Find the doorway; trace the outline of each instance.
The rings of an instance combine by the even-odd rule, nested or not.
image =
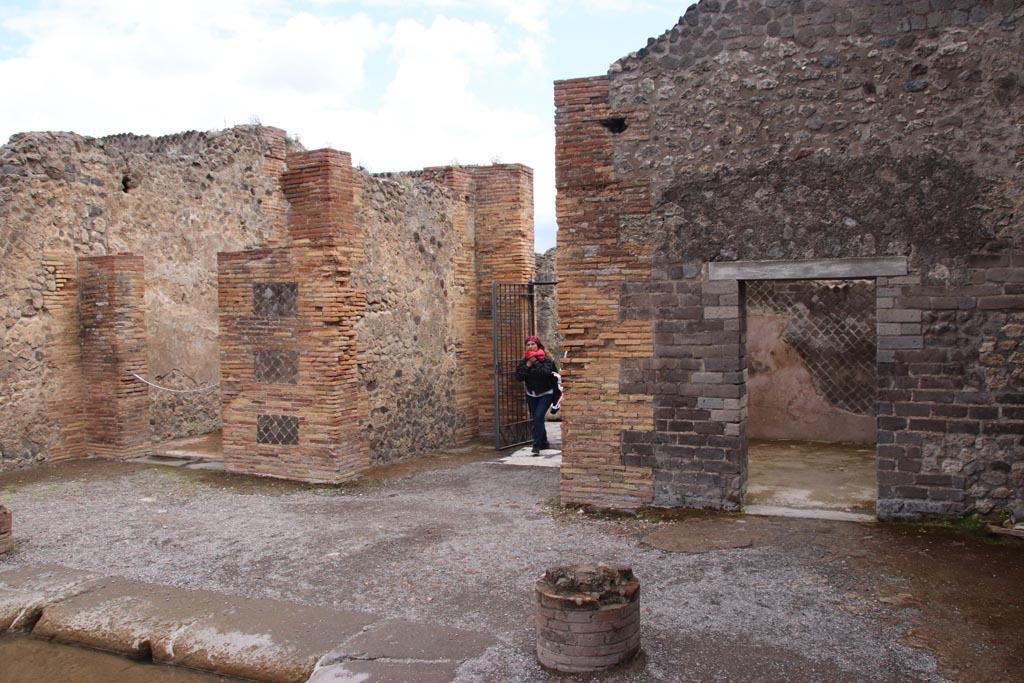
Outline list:
[[[809,516],[874,516],[876,501],[877,374],[876,287],[873,278],[837,279],[748,280],[744,282],[747,376],[748,481],[744,505],[747,512]]]

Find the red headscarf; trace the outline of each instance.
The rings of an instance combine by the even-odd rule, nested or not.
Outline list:
[[[540,350],[544,350],[544,346],[541,340],[538,336],[532,335],[527,337],[524,343],[532,342],[535,343]]]
[[[535,343],[538,347],[536,351],[527,351],[525,355],[526,359],[534,358],[543,361],[546,355],[542,342],[538,336],[528,336],[525,341],[527,343],[531,342]]]

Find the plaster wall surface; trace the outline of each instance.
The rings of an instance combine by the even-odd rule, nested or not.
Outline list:
[[[784,330],[790,322],[789,318],[781,315],[748,316],[748,331],[747,352],[750,366],[747,387],[749,397],[748,430],[750,438],[798,440],[874,444],[876,436],[875,416],[857,414],[834,406],[817,390],[812,374],[798,352],[784,340]]]

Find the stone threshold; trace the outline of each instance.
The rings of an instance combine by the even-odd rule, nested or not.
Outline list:
[[[782,517],[809,519],[817,519],[835,521],[844,521],[864,523],[873,523],[878,520],[872,515],[835,510],[799,508],[762,505],[747,505],[742,508],[745,514],[757,516]]]
[[[40,638],[112,652],[126,656],[267,683],[294,683],[346,680],[388,683],[410,680],[441,683],[452,680],[462,662],[480,655],[495,642],[491,635],[432,624],[390,619],[367,613],[240,597],[207,591],[181,589],[49,565],[0,572],[0,634],[21,631]]]

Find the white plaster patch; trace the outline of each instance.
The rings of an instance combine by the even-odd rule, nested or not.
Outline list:
[[[356,673],[346,670],[343,665],[333,665],[316,670],[306,683],[364,683],[370,680],[370,673]]]

